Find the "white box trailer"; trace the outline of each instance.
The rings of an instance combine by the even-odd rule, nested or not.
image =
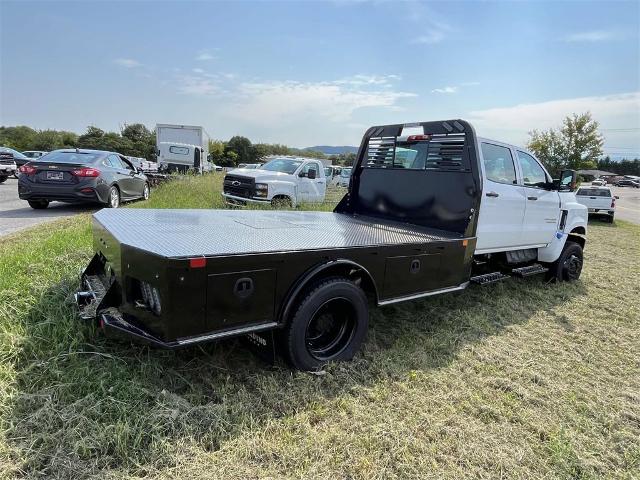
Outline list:
[[[211,171],[211,165],[208,159],[208,150],[209,136],[202,126],[163,124],[156,124],[156,151],[158,158],[158,167],[164,171],[183,171],[194,169],[201,172]]]

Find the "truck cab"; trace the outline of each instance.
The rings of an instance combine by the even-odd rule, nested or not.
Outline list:
[[[586,232],[587,214],[586,208],[577,202],[574,194],[568,190],[566,185],[561,188],[555,183],[542,164],[529,152],[522,148],[486,138],[477,138],[483,185],[483,194],[481,198],[477,232],[476,255],[488,254],[498,252],[533,250],[540,261],[546,261],[554,254],[558,241],[557,234],[560,230],[561,218],[564,223],[564,228],[571,231],[577,227],[581,233]]]
[[[324,201],[327,184],[324,168],[320,160],[297,157],[277,157],[264,164],[258,169],[241,168],[235,169],[225,176],[223,183],[223,196],[228,203],[235,205],[244,205],[248,203],[270,203],[274,205],[296,206],[301,203],[319,203]]]
[[[201,146],[170,142],[160,142],[158,145],[157,155],[158,171],[170,173],[175,172],[182,173],[193,172],[201,174],[212,170],[211,164],[205,156],[205,151]]]

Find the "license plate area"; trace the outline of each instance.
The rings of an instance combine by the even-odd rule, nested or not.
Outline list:
[[[64,173],[62,172],[48,171],[46,173],[46,179],[49,180],[64,180]]]

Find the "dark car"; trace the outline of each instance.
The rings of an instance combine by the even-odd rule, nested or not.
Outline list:
[[[74,149],[63,149],[54,151],[39,159],[28,163],[20,167],[18,187],[19,198],[28,201],[31,207],[37,209],[46,208],[51,201],[58,201],[70,203],[99,203],[112,208],[117,208],[123,200],[147,199],[149,195],[149,184],[146,176],[135,168],[128,160],[118,153],[96,150]]]
[[[640,188],[640,182],[634,180],[628,179],[623,179],[615,183],[615,186],[623,187],[630,186],[628,187]]]

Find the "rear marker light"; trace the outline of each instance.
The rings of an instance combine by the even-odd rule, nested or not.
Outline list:
[[[206,259],[205,257],[202,257],[198,258],[194,258],[190,259],[190,268],[202,268],[206,266]]]
[[[30,165],[26,164],[19,167],[19,171],[22,173],[29,175],[36,173],[37,169]]]
[[[76,176],[81,177],[97,177],[100,175],[100,171],[98,169],[92,168],[82,168],[80,169],[72,170],[71,173]]]

